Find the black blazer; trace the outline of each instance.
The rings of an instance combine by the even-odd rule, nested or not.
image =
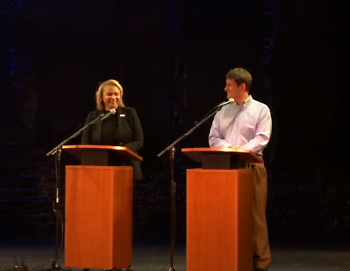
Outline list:
[[[143,140],[144,142],[143,132],[139,118],[135,109],[131,107],[118,107],[116,112],[118,119],[118,127],[119,139],[121,143],[120,145],[124,146],[130,149],[136,153],[143,147]],[[83,131],[82,138],[82,144],[95,145],[99,145],[102,143],[101,134],[102,130],[102,126],[103,120],[97,123],[90,126]],[[130,161],[134,169],[134,180],[139,180],[143,178],[142,174],[141,165],[140,161]],[[98,110],[94,111],[90,112],[84,124],[86,124],[90,122],[97,117],[103,113]]]

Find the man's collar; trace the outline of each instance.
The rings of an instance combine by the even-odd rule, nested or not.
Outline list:
[[[251,95],[249,95],[249,96],[243,103],[244,107],[245,106],[249,105],[252,101],[253,99]]]
[[[238,105],[236,101],[235,102],[236,106],[237,105],[241,107],[245,107],[249,105],[253,100],[252,96],[250,94],[249,97],[240,105]]]

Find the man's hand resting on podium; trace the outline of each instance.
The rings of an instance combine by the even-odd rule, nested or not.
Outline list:
[[[239,152],[248,152],[250,151],[239,146],[235,146],[231,145],[230,147],[229,145],[229,148]]]

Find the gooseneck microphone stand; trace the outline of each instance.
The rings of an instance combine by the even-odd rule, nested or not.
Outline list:
[[[196,123],[194,127],[184,134],[178,138],[161,152],[156,156],[158,157],[162,156],[168,150],[170,155],[171,177],[171,244],[170,263],[170,267],[169,271],[175,271],[174,262],[175,237],[176,235],[176,210],[175,206],[176,200],[176,193],[175,170],[175,145],[191,134],[194,131],[215,114],[224,106],[233,102],[235,100],[231,99],[230,100],[222,103],[218,105],[211,110],[209,112],[203,119]]]
[[[60,250],[59,243],[59,226],[58,228],[59,219],[60,217],[62,224],[62,237],[61,247],[63,242],[63,221],[62,216],[59,210],[60,196],[60,180],[61,176],[60,175],[61,157],[62,149],[63,145],[67,143],[67,142],[81,134],[85,129],[91,125],[101,121],[106,118],[110,115],[117,113],[114,109],[105,114],[102,114],[95,119],[88,123],[80,129],[75,133],[63,141],[45,155],[48,156],[55,155],[55,169],[56,175],[55,194],[56,196],[55,201],[53,204],[53,210],[56,215],[56,222],[55,229],[56,233],[55,246],[55,258],[51,262],[51,270],[59,271],[62,270],[71,270],[62,268],[59,262],[59,254]]]

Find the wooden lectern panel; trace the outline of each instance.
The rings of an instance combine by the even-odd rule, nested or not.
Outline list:
[[[141,161],[144,159],[136,153],[124,146],[118,146],[96,145],[66,145],[61,148],[74,157],[77,158],[81,165],[91,165],[106,166],[110,165],[108,161],[109,161],[111,157],[117,158],[122,161],[131,160],[136,160]]]
[[[253,266],[253,169],[228,170],[187,169],[187,271],[210,271],[215,270],[248,271],[252,270]]]
[[[132,208],[133,186],[133,168],[129,166],[109,167],[111,166],[66,166],[66,222],[65,245],[65,266],[73,268],[121,269],[131,266],[132,262]]]
[[[261,163],[261,157],[247,150],[241,151],[237,151],[230,148],[185,148],[181,150],[190,158],[194,161],[201,164],[201,168],[206,169],[227,169],[240,168],[241,164]]]

